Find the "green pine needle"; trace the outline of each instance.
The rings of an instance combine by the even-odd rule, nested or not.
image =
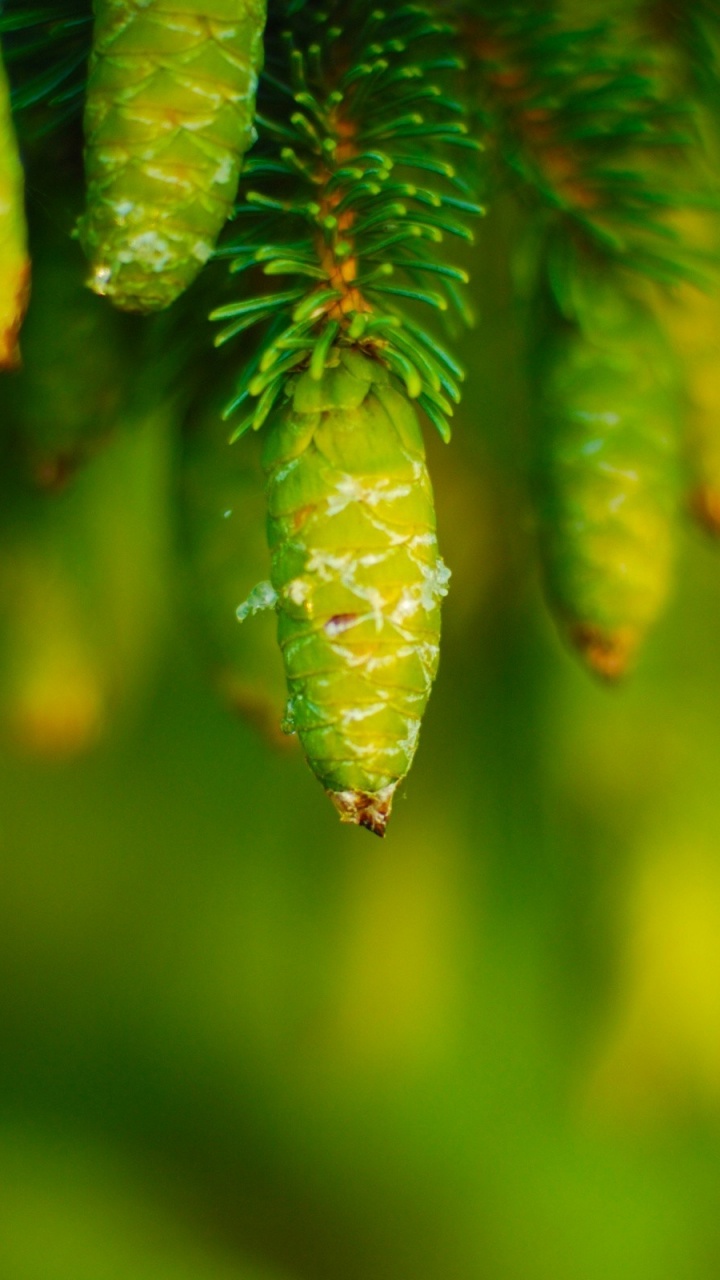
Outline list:
[[[502,0],[475,0],[465,15],[465,44],[471,54],[475,85],[503,172],[537,212],[542,211],[593,258],[634,273],[672,282],[694,277],[697,264],[667,232],[666,210],[690,206],[700,199],[694,179],[694,161],[698,146],[697,122],[690,96],[676,78],[673,48],[679,42],[661,33],[670,24],[680,24],[696,46],[696,65],[711,65],[709,31],[717,21],[715,0],[690,0],[685,4],[631,2],[605,14],[602,5],[578,6],[576,20],[547,0],[534,5],[505,4]],[[697,52],[705,40],[705,59]]]
[[[222,344],[255,323],[273,326],[264,336],[251,375],[245,369],[226,415],[244,411],[240,432],[266,418],[268,390],[303,366],[319,380],[337,345],[356,345],[381,360],[447,438],[447,419],[458,400],[461,370],[438,346],[435,334],[405,312],[404,306],[470,317],[462,292],[468,272],[437,255],[446,236],[472,243],[470,220],[485,212],[476,198],[476,175],[483,144],[471,136],[463,105],[449,90],[449,81],[463,63],[451,46],[453,29],[423,6],[403,5],[369,11],[360,0],[333,0],[321,11],[311,4],[285,5],[286,21],[280,30],[269,29],[257,120],[259,142],[246,170],[252,186],[241,195],[236,218],[217,256],[229,259],[233,276],[258,266],[266,278],[295,276],[299,287],[229,303],[213,311],[212,320],[232,320],[215,341]],[[438,287],[424,286],[426,276]]]
[[[30,113],[30,119],[22,121],[25,132],[37,137],[58,127],[79,114],[82,104],[92,30],[92,0],[57,0],[53,4],[29,6],[26,0],[6,0],[0,9],[0,36],[11,82],[13,109],[19,113]]]

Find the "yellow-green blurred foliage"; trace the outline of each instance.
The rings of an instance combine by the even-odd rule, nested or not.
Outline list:
[[[215,700],[183,601],[187,568],[168,566],[165,513],[183,478],[169,479],[166,425],[158,420],[120,434],[63,493],[8,500],[2,514],[3,749],[0,794],[0,1273],[4,1280],[715,1280],[720,1264],[720,558],[692,532],[684,534],[679,594],[627,688],[597,688],[562,649],[540,603],[524,479],[526,401],[520,331],[501,245],[508,219],[491,220],[477,288],[482,317],[463,354],[472,372],[451,448],[429,440],[443,551],[453,571],[441,668],[414,769],[384,845],[338,823],[297,752],[277,752]],[[135,692],[135,714],[99,733],[126,689]]]

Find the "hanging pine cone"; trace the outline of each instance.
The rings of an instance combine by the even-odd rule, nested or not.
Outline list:
[[[134,0],[97,0],[85,112],[87,192],[88,205],[79,230],[90,263],[92,287],[123,309],[143,311],[162,309],[174,301],[207,263],[235,198],[242,158],[255,136],[252,123],[265,17],[264,0],[200,0],[192,5],[174,0],[152,0],[139,6]]]
[[[346,823],[358,823],[383,836],[396,788],[410,768],[439,656],[440,600],[446,593],[449,574],[438,553],[432,493],[417,418],[407,399],[391,386],[387,370],[376,360],[342,347],[317,381],[307,371],[290,387],[291,402],[269,431],[263,460],[268,476],[269,537],[272,554],[272,585],[278,596],[279,636],[288,682],[287,726],[298,734],[310,764]]]

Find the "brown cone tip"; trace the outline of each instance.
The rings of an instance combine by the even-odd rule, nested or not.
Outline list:
[[[720,537],[720,491],[709,486],[700,486],[690,494],[689,502],[690,512],[697,523],[709,534],[714,537]]]
[[[589,624],[577,624],[570,632],[571,643],[576,648],[591,671],[605,682],[614,683],[626,675],[637,647],[638,637],[632,628],[622,628],[615,631],[607,631],[597,626]]]
[[[328,793],[340,816],[341,822],[365,827],[379,837],[384,837],[392,806],[393,798],[397,783],[395,782],[377,792],[372,793],[348,790]]]

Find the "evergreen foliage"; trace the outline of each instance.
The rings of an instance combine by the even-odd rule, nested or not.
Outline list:
[[[675,5],[665,0],[437,0],[371,8],[356,0],[270,0],[255,118],[251,69],[260,65],[258,10],[239,112],[243,144],[233,141],[219,205],[198,157],[220,163],[214,130],[232,96],[239,51],[225,44],[220,74],[218,32],[239,31],[249,12],[246,0],[183,1],[178,24],[172,0],[150,0],[139,18],[125,0],[58,0],[55,4],[5,0],[0,23],[16,130],[29,179],[28,204],[41,293],[27,330],[29,362],[22,380],[2,390],[13,437],[38,481],[48,457],[87,461],[130,413],[118,389],[132,360],[180,422],[208,379],[230,387],[223,409],[234,439],[265,424],[269,501],[294,474],[292,501],[271,529],[270,599],[278,612],[293,714],[287,719],[344,817],[380,831],[378,797],[395,788],[409,766],[418,733],[397,710],[402,667],[426,641],[395,610],[415,589],[413,555],[401,570],[390,548],[413,546],[421,524],[433,544],[428,578],[439,584],[431,494],[415,433],[413,403],[447,441],[465,375],[452,347],[456,335],[474,316],[467,285],[483,202],[507,191],[522,213],[513,269],[528,322],[528,362],[534,385],[533,491],[548,598],[563,631],[599,675],[620,676],[657,615],[668,588],[684,467],[689,470],[690,506],[709,529],[720,528],[720,425],[712,383],[720,291],[717,117],[720,110],[720,18],[711,0]],[[103,374],[84,384],[81,321],[65,335],[74,357],[55,341],[45,245],[67,221],[47,192],[67,184],[67,208],[79,206],[80,128],[89,65],[91,79],[85,119],[89,209],[78,225],[96,289],[100,259],[132,285],[108,288],[99,330]],[[347,571],[370,554],[361,517],[383,505],[395,472],[377,469],[391,438],[378,427],[391,398],[388,421],[410,449],[428,506],[421,519],[387,514],[371,573],[350,607]],[[158,288],[158,263],[128,252],[130,232],[157,232],[173,199],[192,185],[192,212],[169,289]],[[159,327],[113,339],[111,306],[166,307],[181,295]],[[356,682],[384,647],[398,647],[398,665],[379,689]],[[337,640],[342,617],[341,713],[328,690],[325,643]],[[72,248],[60,291],[80,318],[82,270]],[[290,667],[288,634],[298,625],[314,660],[303,674]],[[352,743],[364,707],[381,706],[382,734]],[[328,465],[343,432],[353,431],[353,465]],[[436,645],[441,582],[422,605]],[[398,768],[359,767],[360,755],[375,759],[382,737]],[[16,181],[9,208],[14,228],[24,227],[22,187]],[[10,173],[18,147],[8,117],[1,156]],[[212,106],[206,121],[186,109],[199,85]],[[235,205],[233,197],[242,150],[254,134]],[[355,627],[375,632],[375,643],[352,649]],[[206,415],[193,410],[194,429],[217,439]],[[323,540],[324,571],[307,536],[313,528]],[[212,204],[201,253],[191,241]],[[204,546],[222,545],[225,566],[233,550],[211,531]],[[96,112],[98,67],[108,112]],[[339,733],[330,756],[313,744]],[[223,664],[234,669],[225,634],[221,620]],[[113,235],[97,229],[112,205]],[[424,704],[436,662],[425,663]],[[12,311],[9,282],[1,303]],[[213,618],[208,595],[200,613]]]
[[[358,346],[382,358],[447,439],[453,406],[459,401],[461,370],[431,332],[403,312],[403,303],[413,302],[440,313],[454,308],[467,319],[467,307],[460,288],[469,276],[437,250],[444,238],[472,241],[467,215],[481,214],[471,184],[448,157],[476,155],[482,145],[469,134],[462,106],[435,78],[460,67],[459,57],[446,46],[452,28],[412,4],[367,14],[363,5],[335,3],[327,9],[301,8],[299,22],[270,36],[258,117],[260,140],[245,172],[252,183],[238,211],[238,229],[222,250],[236,275],[257,265],[266,277],[287,277],[289,286],[227,304],[213,312],[213,320],[228,321],[216,340],[220,345],[259,322],[268,322],[266,338],[255,358],[244,369],[230,413],[250,402],[252,407],[237,432],[263,424],[292,369],[309,361],[312,376],[319,380],[336,344]]]

